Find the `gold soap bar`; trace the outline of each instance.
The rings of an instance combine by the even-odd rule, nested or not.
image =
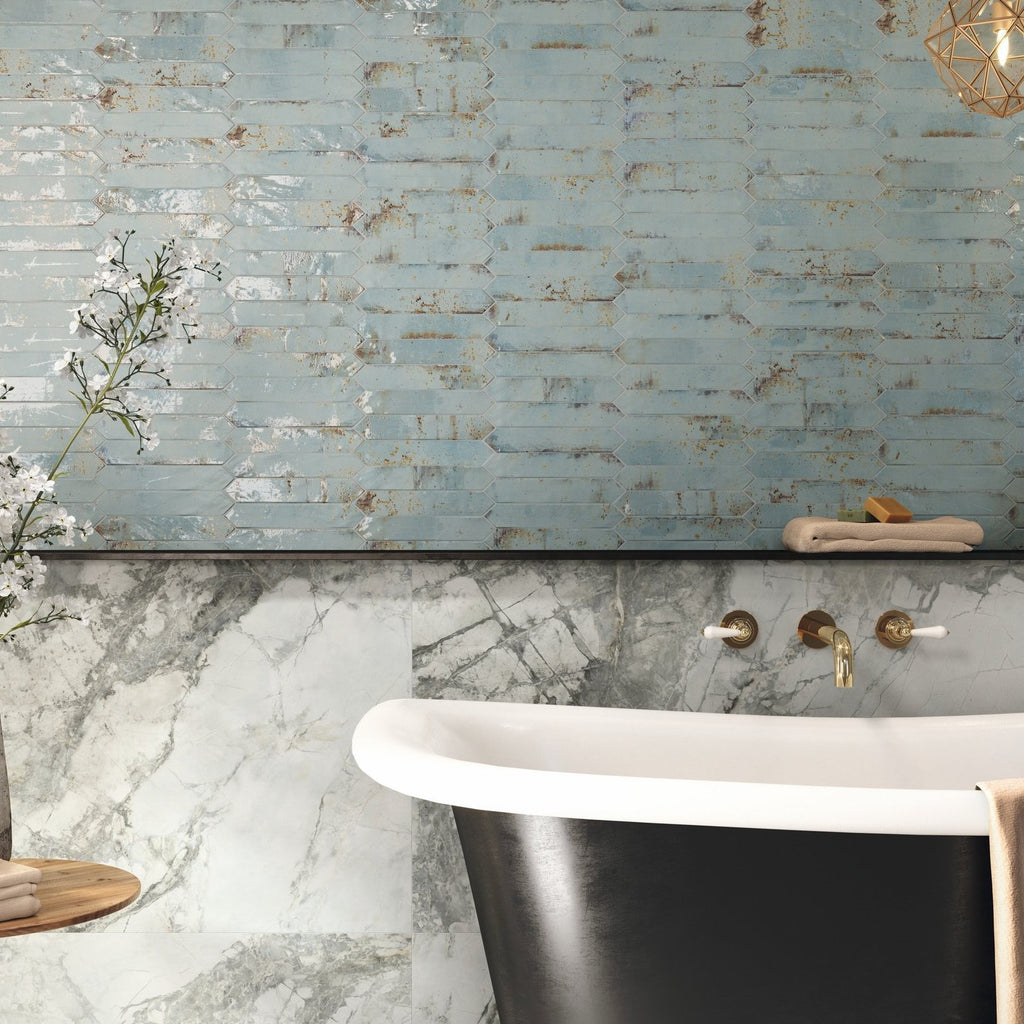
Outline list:
[[[864,508],[880,522],[891,523],[901,523],[910,522],[912,518],[912,512],[893,498],[885,497],[868,497],[864,503]]]

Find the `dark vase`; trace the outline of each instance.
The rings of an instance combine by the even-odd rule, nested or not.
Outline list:
[[[0,727],[0,859],[9,860],[12,853],[12,838],[10,794],[3,740],[2,727]]]

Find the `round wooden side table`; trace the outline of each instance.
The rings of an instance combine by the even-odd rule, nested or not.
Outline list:
[[[43,906],[33,917],[0,922],[0,938],[57,929],[103,917],[123,908],[135,900],[141,891],[141,883],[136,876],[119,868],[88,862],[52,859],[17,858],[12,862],[39,868],[43,873],[35,894]]]

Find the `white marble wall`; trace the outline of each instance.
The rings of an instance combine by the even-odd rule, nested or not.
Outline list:
[[[170,560],[53,562],[49,586],[88,616],[88,624],[64,623],[4,649],[2,714],[14,801],[16,855],[95,859],[128,867],[144,881],[140,901],[114,917],[62,932],[0,942],[0,1020],[5,1024],[270,1024],[475,1024],[496,1020],[464,872],[447,809],[411,803],[372,784],[352,764],[348,740],[361,712],[378,701],[406,694],[805,715],[908,715],[1024,711],[1024,568],[1004,561],[350,561]],[[833,688],[829,652],[807,650],[794,636],[800,614],[817,606],[832,613],[855,641],[857,685],[851,692]],[[952,629],[950,639],[889,652],[871,638],[874,620],[891,606]],[[755,613],[762,629],[756,646],[739,652],[700,638],[700,628],[736,606]]]

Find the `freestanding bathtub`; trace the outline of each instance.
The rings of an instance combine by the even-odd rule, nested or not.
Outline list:
[[[991,883],[986,799],[974,786],[984,779],[1024,776],[1024,714],[908,719],[811,719],[456,701],[397,700],[374,707],[357,726],[352,748],[361,769],[382,784],[412,796],[453,805],[502,1024],[993,1024],[995,1016]]]

